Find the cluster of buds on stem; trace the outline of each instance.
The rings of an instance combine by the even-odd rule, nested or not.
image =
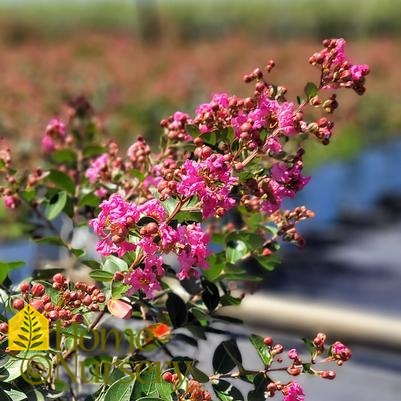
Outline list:
[[[49,322],[61,321],[62,327],[67,327],[74,322],[83,323],[83,314],[89,312],[96,312],[100,310],[106,299],[105,294],[98,289],[95,285],[89,285],[83,282],[69,283],[62,274],[58,273],[53,276],[53,282],[52,287],[57,293],[55,294],[50,291],[41,283],[32,283],[24,282],[20,285],[20,289],[22,296],[14,298],[12,302],[12,307],[16,310],[22,310],[26,304],[29,304],[41,313],[48,318]]]
[[[211,394],[202,386],[200,382],[191,379],[186,382],[186,389],[184,392],[180,392],[178,399],[184,401],[184,400],[197,401],[211,401],[212,399]],[[162,378],[165,382],[170,383],[176,387],[179,383],[179,379],[177,374],[173,374],[169,371],[163,372]]]

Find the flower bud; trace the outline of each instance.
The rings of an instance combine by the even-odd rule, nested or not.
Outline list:
[[[12,305],[14,309],[18,310],[22,310],[24,308],[25,304],[23,300],[24,299],[19,298],[15,298],[17,299],[14,299]]]
[[[45,293],[45,289],[44,285],[39,283],[34,283],[36,284],[33,284],[31,291],[33,297],[40,297]]]
[[[28,292],[30,288],[30,284],[28,282],[25,282],[21,283],[20,287],[20,291],[23,293],[24,293]]]
[[[8,332],[8,324],[6,322],[2,322],[1,324],[0,322],[0,333],[3,333],[4,334]]]

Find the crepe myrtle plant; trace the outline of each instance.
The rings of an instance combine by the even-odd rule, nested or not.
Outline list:
[[[318,83],[306,83],[303,96],[288,101],[286,88],[270,82],[274,60],[244,76],[244,82],[254,85],[250,97],[242,98],[224,93],[213,95],[211,101],[198,106],[193,115],[178,111],[161,121],[160,149],[155,153],[143,137],[137,138],[124,154],[111,138],[105,143],[102,137],[102,128],[89,102],[83,97],[72,99],[68,121],[53,118],[47,126],[41,144],[44,165],[28,172],[14,168],[10,148],[4,140],[0,151],[1,193],[4,205],[23,220],[29,234],[35,241],[64,248],[77,266],[86,265],[91,269],[88,278],[74,283],[59,261],[50,269],[38,269],[32,277],[15,286],[7,276],[9,271],[22,263],[1,262],[2,300],[0,393],[15,399],[102,400],[264,400],[270,397],[291,401],[304,401],[304,391],[296,379],[301,373],[331,380],[336,375],[329,364],[341,365],[351,357],[351,351],[339,341],[329,342],[322,332],[310,340],[304,339],[307,353],[285,348],[268,336],[250,335],[249,340],[260,360],[257,366],[245,367],[236,339],[214,323],[238,321],[224,315],[224,306],[239,305],[248,290],[244,282],[258,281],[279,262],[277,254],[282,241],[305,245],[296,223],[314,215],[305,206],[283,211],[282,204],[286,198],[293,198],[311,179],[303,174],[304,143],[307,139],[329,144],[334,125],[329,117],[338,107],[336,90],[352,89],[361,96],[365,90],[365,78],[369,71],[368,65],[354,65],[344,56],[345,39],[323,40],[323,49],[309,57],[309,63],[318,70]],[[65,379],[56,374],[60,367],[66,368],[88,340],[100,329],[107,315],[131,321],[138,339],[137,347],[122,355],[114,355],[112,351],[85,357],[83,364],[89,376]],[[12,351],[8,347],[8,317],[30,304],[49,320],[51,344],[49,350]],[[196,361],[172,349],[198,347],[198,341],[221,333],[227,336],[210,355],[213,371],[202,371]],[[90,258],[90,249],[77,248],[72,238],[79,227],[88,227],[87,235],[94,237],[99,258]],[[45,356],[50,363],[41,363],[25,356]],[[238,383],[244,380],[251,389],[241,392]],[[156,372],[150,362],[165,361]],[[94,385],[87,391],[81,386],[89,381]],[[93,374],[100,361],[102,366],[97,375]],[[52,343],[56,331],[59,344]]]

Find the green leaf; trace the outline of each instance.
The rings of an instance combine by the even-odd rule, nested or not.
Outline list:
[[[186,322],[187,318],[187,310],[186,305],[182,299],[177,295],[173,293],[169,293],[168,298],[166,302],[166,307],[172,324],[174,328],[180,327]]]
[[[91,268],[92,269],[99,269],[101,268],[101,264],[95,260],[82,260],[81,263]]]
[[[156,382],[156,389],[160,398],[163,400],[168,400],[168,401],[172,400],[172,394],[171,396],[172,390],[172,385],[163,381],[159,382]]]
[[[89,146],[84,149],[83,154],[86,157],[92,157],[99,156],[104,153],[106,152],[106,148],[101,146]]]
[[[178,200],[172,197],[171,197],[166,200],[162,202],[163,206],[169,215],[174,211],[176,206],[177,206],[178,202]]]
[[[215,384],[213,384],[213,389],[219,400],[224,401],[244,401],[244,398],[241,392],[229,382],[224,380],[219,380],[219,382]]]
[[[237,364],[241,365],[242,361],[242,357],[235,340],[228,340],[220,343],[216,349],[214,353],[212,362],[214,371],[216,373],[229,373]]]
[[[62,189],[69,193],[71,195],[73,195],[75,190],[75,185],[71,178],[65,173],[58,170],[51,170],[49,174],[49,175],[46,176],[45,180],[48,181],[52,182],[57,188]]]
[[[312,340],[306,338],[302,338],[302,340],[307,348],[311,355],[312,356],[316,354],[316,348]]]
[[[156,371],[157,370],[153,369],[149,371],[145,369],[140,372],[140,373],[136,375],[136,381],[135,381],[131,396],[131,401],[137,401],[142,397],[158,397],[159,395],[158,390],[157,392],[156,384],[159,379],[156,375]]]
[[[83,206],[98,207],[101,201],[101,199],[92,192],[90,192],[80,197],[78,204],[81,208]]]
[[[189,124],[184,128],[186,128],[186,132],[193,138],[195,138],[201,135],[199,128],[197,125]]]
[[[229,240],[226,245],[226,256],[227,262],[235,264],[237,262],[242,259],[246,257],[248,253],[248,248],[245,242],[241,240],[237,239],[238,240]]]
[[[63,210],[67,202],[67,194],[65,191],[61,191],[51,198],[50,203],[46,206],[45,211],[45,215],[48,220],[52,220],[56,218]]]
[[[255,258],[260,266],[264,269],[268,271],[272,271],[274,270],[276,265],[280,263],[280,258],[276,255],[271,255],[267,256],[255,256]]]
[[[264,344],[264,340],[262,337],[255,334],[252,334],[249,338],[250,341],[255,348],[260,358],[265,366],[269,366],[270,365],[272,360],[272,356],[269,347]]]
[[[192,365],[191,365],[190,369],[190,373],[194,379],[200,382],[201,383],[205,383],[209,382],[209,378],[208,375],[196,367]]]
[[[112,298],[119,299],[124,295],[125,295],[128,290],[130,287],[130,286],[125,284],[121,281],[117,281],[113,280],[111,286],[111,290]]]
[[[56,163],[65,164],[72,164],[76,162],[77,158],[76,153],[72,149],[66,148],[65,149],[61,149],[53,151],[51,155],[52,160],[56,162]]]
[[[220,298],[220,302],[222,306],[225,306],[238,305],[241,303],[242,299],[240,298],[234,297],[229,294],[225,294]]]
[[[89,271],[89,276],[95,280],[98,281],[102,282],[111,281],[113,278],[114,274],[103,270],[98,269],[90,272]]]
[[[204,290],[202,293],[202,299],[209,311],[213,311],[218,305],[220,300],[219,290],[215,284],[206,280],[203,280],[202,283]]]
[[[266,392],[266,388],[270,381],[263,373],[258,373],[254,378],[253,383],[254,386],[254,390],[250,391],[248,394],[248,401],[266,401],[265,392]]]
[[[35,198],[36,194],[36,190],[33,188],[31,188],[31,189],[23,191],[22,190],[21,196],[25,201],[29,203]]]
[[[137,401],[165,401],[167,400],[163,398],[153,397],[143,397],[136,400]],[[171,397],[170,398],[171,400]]]
[[[128,401],[130,400],[135,381],[133,380],[128,380],[130,376],[127,376],[113,383],[108,389],[102,401]]]
[[[317,86],[313,83],[312,82],[308,82],[305,86],[304,88],[304,92],[308,100],[309,100],[315,96],[317,95],[318,90]]]
[[[6,278],[11,270],[25,266],[25,262],[21,261],[12,262],[0,261],[0,283],[3,283]]]
[[[86,253],[85,250],[77,248],[71,248],[71,252],[77,257],[78,257],[78,258],[82,256]]]
[[[109,255],[103,265],[103,270],[112,273],[123,271],[127,271],[128,269],[128,265],[124,260],[112,255]]]
[[[204,277],[208,280],[212,282],[217,280],[219,277],[224,268],[225,260],[225,253],[223,252],[219,252],[217,253],[212,253],[207,259],[209,266],[209,268],[203,272]]]
[[[45,244],[61,246],[65,246],[64,242],[63,241],[60,237],[54,236],[50,236],[46,237],[35,239],[35,242],[39,244]]]

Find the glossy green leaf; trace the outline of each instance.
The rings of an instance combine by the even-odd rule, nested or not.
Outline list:
[[[237,239],[238,240],[231,240],[227,242],[226,249],[226,256],[227,262],[235,264],[237,262],[246,257],[248,253],[249,253],[248,248],[245,242]]]
[[[219,303],[220,299],[219,291],[216,285],[213,283],[203,279],[202,284],[204,290],[202,293],[202,299],[209,311],[211,311],[215,310]]]
[[[264,344],[264,340],[261,336],[253,334],[249,337],[250,341],[255,348],[260,358],[265,366],[269,366],[271,364],[272,358],[271,351],[270,353],[269,347]]]
[[[49,175],[46,176],[45,180],[48,181],[52,182],[57,188],[62,189],[69,193],[71,195],[73,195],[75,190],[75,184],[71,178],[65,173],[58,170],[51,170],[49,174]]]
[[[219,400],[224,401],[244,401],[244,398],[241,392],[234,386],[229,382],[224,380],[219,380],[217,384],[213,384],[213,389],[215,393]]]
[[[134,386],[135,380],[130,380],[130,376],[127,376],[115,382],[110,386],[105,394],[103,401],[130,401],[131,395]]]
[[[168,298],[166,302],[166,307],[172,324],[174,328],[182,326],[186,322],[187,318],[187,310],[186,305],[182,299],[177,295],[173,293],[169,293]]]
[[[214,353],[212,363],[214,372],[224,374],[229,372],[238,364],[242,364],[242,357],[235,340],[228,340],[220,343],[216,349]]]
[[[266,388],[270,381],[263,373],[258,373],[254,378],[253,382],[254,388],[254,390],[253,390],[248,393],[248,398],[247,396],[248,401],[266,401],[265,392],[266,392]]]
[[[71,149],[67,148],[55,150],[51,153],[51,157],[54,162],[62,164],[72,164],[76,162],[77,158],[76,152]]]
[[[80,206],[98,207],[101,201],[101,199],[92,192],[90,192],[80,197],[78,204]]]
[[[316,96],[318,92],[318,88],[317,87],[314,83],[310,82],[309,82],[305,85],[304,90],[304,92],[308,100],[309,100],[315,96]]]
[[[0,283],[3,283],[6,278],[11,270],[25,266],[25,262],[21,261],[12,262],[0,261]]]
[[[46,206],[45,211],[45,215],[48,220],[52,220],[56,218],[63,210],[67,202],[67,193],[64,191],[62,191],[52,197],[49,204]]]
[[[94,270],[92,270],[89,274],[90,277],[97,281],[103,282],[110,281],[113,279],[113,273],[110,273],[110,272],[98,269]]]

